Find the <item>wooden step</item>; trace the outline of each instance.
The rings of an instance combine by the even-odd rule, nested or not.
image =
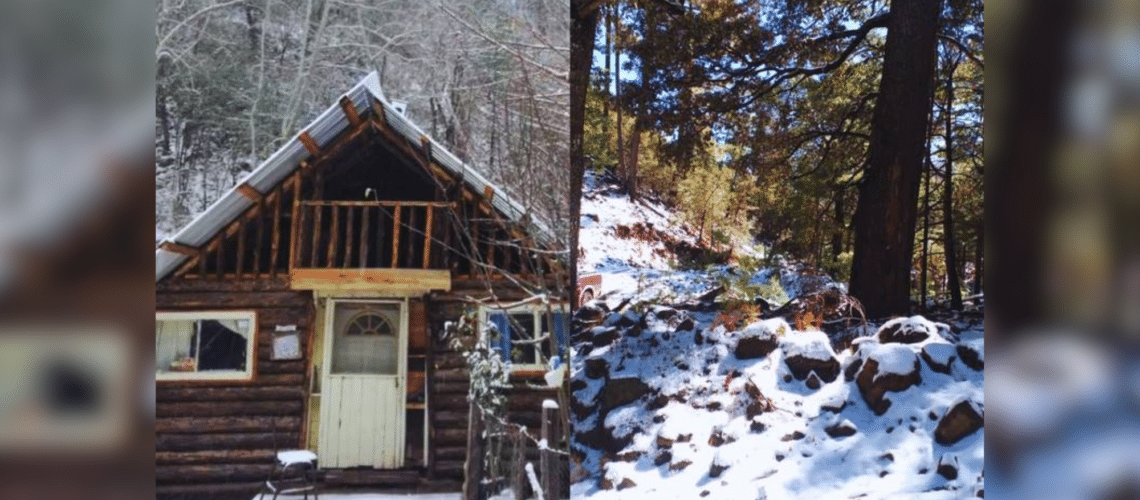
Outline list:
[[[419,469],[399,469],[389,470],[367,469],[332,469],[323,471],[323,484],[330,488],[342,486],[398,487],[407,487],[419,484],[423,475]]]

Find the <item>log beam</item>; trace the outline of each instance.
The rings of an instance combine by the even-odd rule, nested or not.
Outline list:
[[[298,139],[306,149],[311,156],[316,157],[320,155],[321,151],[319,146],[307,130],[298,136]]]
[[[248,183],[243,183],[236,187],[237,191],[244,196],[255,203],[259,203],[265,195],[259,191]]]
[[[343,96],[339,103],[344,113],[350,124],[354,127],[359,126],[363,121],[360,116],[354,103],[348,96]]]
[[[200,249],[172,241],[165,241],[160,244],[159,248],[166,251],[180,254],[182,255],[194,257],[199,255]]]

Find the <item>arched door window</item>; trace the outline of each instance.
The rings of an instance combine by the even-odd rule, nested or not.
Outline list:
[[[334,338],[331,369],[333,374],[371,374],[394,375],[398,372],[399,328],[400,305],[391,303],[337,302],[334,314]]]
[[[359,314],[350,321],[345,332],[346,335],[395,335],[395,330],[390,320],[383,315],[370,311],[366,311]]]

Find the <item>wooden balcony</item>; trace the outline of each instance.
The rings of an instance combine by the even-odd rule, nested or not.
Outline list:
[[[306,191],[293,187],[278,187],[201,248],[181,248],[168,243],[169,249],[192,257],[175,274],[190,279],[229,281],[276,279],[287,274],[294,289],[315,289],[331,281],[355,281],[360,290],[375,290],[377,283],[397,286],[404,282],[414,290],[447,289],[450,278],[467,281],[511,273],[524,277],[549,274],[552,268],[545,252],[531,251],[535,245],[518,225],[513,225],[477,201],[438,202],[432,201],[325,201],[304,198]]]
[[[452,204],[444,202],[394,201],[302,201],[296,206],[290,264],[293,287],[298,289],[335,288],[344,290],[381,288],[446,289],[450,286],[451,239],[453,235]]]

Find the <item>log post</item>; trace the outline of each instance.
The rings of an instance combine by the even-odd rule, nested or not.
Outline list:
[[[310,266],[314,268],[319,267],[319,244],[321,237],[321,220],[324,209],[323,205],[312,205],[311,207],[314,213],[311,250],[311,259]]]
[[[219,234],[217,238],[218,242],[217,249],[217,267],[216,274],[219,281],[223,280],[224,276],[225,252],[225,232]]]
[[[395,269],[398,265],[399,247],[399,238],[401,230],[401,204],[397,203],[394,208],[393,223],[393,237],[391,263],[391,267]]]
[[[353,248],[353,227],[354,212],[357,207],[351,206],[346,207],[345,240],[345,246],[343,262],[342,268],[350,268]]]
[[[270,276],[276,279],[277,273],[280,234],[281,214],[281,201],[283,197],[283,189],[280,185],[274,193],[273,208],[272,237],[270,263]],[[293,251],[292,245],[289,250]],[[293,257],[291,252],[290,258]]]
[[[238,226],[237,247],[237,251],[235,261],[235,278],[241,280],[244,276],[244,256],[245,258],[246,221],[241,221]]]
[[[463,500],[480,500],[480,486],[483,476],[483,423],[479,409],[475,403],[470,403],[469,410],[466,462],[464,468]]]
[[[335,265],[336,257],[338,249],[339,221],[339,207],[335,204],[330,206],[332,212],[330,224],[330,236],[328,248],[328,253],[326,261],[327,268],[333,268]]]
[[[369,232],[369,213],[371,210],[371,206],[364,206],[362,209],[361,224],[361,233],[359,254],[360,268],[362,269],[368,267]]]
[[[525,464],[525,454],[526,440],[524,434],[524,429],[518,427],[512,435],[514,442],[514,453],[512,471],[512,488],[515,500],[525,500],[529,497],[526,495],[528,482],[526,477]]]
[[[258,215],[256,219],[256,236],[254,244],[253,267],[254,279],[260,279],[262,266],[261,257],[263,248],[265,212],[266,202],[265,198],[258,199],[256,211]]]
[[[408,223],[409,231],[407,245],[407,252],[405,259],[404,267],[409,268],[414,268],[415,258],[415,231],[418,227],[418,217],[417,217],[419,210],[417,206],[410,206],[408,210]]]
[[[423,257],[422,266],[423,269],[428,269],[430,265],[433,230],[433,213],[436,208],[432,205],[428,205],[426,209],[426,219]]]
[[[298,172],[293,177],[293,203],[291,216],[290,243],[290,249],[291,253],[289,261],[289,272],[299,266],[300,240],[298,236],[299,230],[299,216],[301,208],[301,187],[302,181]]]
[[[559,405],[552,399],[543,401],[542,416],[541,442],[546,445],[540,447],[540,478],[545,498],[553,500],[561,498],[560,475],[558,468],[559,458],[552,450],[557,444],[558,428],[558,411]]]

